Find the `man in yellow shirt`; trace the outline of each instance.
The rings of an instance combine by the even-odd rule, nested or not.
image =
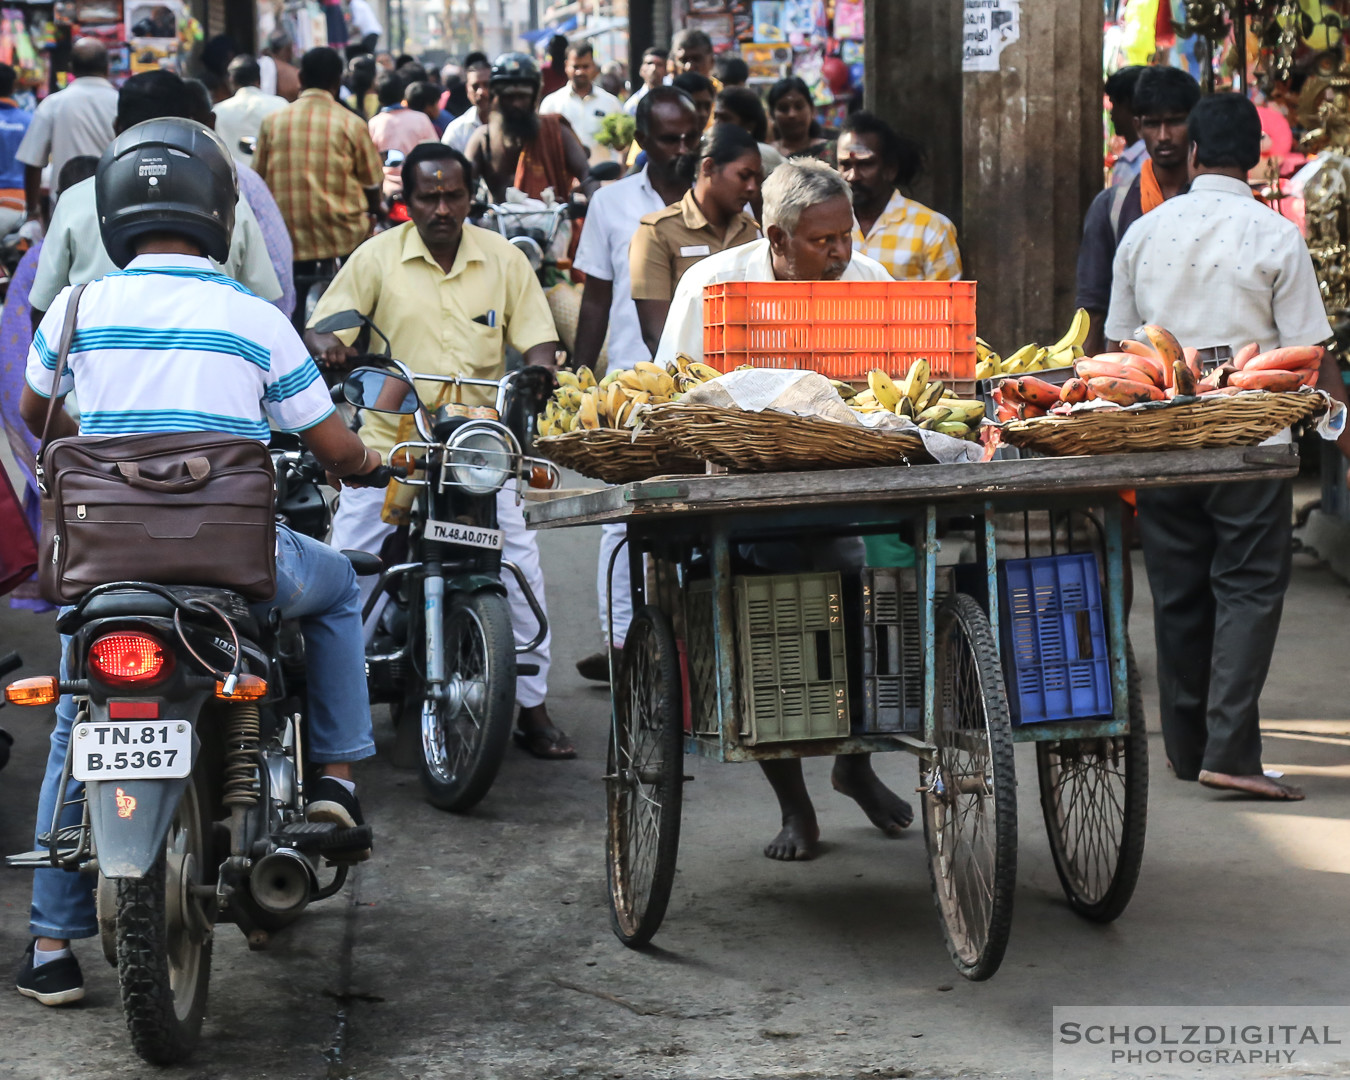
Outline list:
[[[855,224],[853,248],[883,264],[894,279],[905,281],[943,281],[960,279],[962,268],[955,227],[945,216],[902,194],[899,187],[910,185],[922,165],[921,149],[870,112],[857,112],[846,118],[837,145],[838,168],[853,190]]]
[[[461,153],[439,143],[423,143],[408,153],[401,178],[411,221],[372,238],[353,252],[314,311],[310,325],[333,313],[354,309],[368,316],[389,338],[393,355],[417,372],[499,379],[505,374],[504,342],[523,352],[526,365],[554,367],[557,334],[544,294],[524,254],[496,233],[465,224],[474,184],[473,168]],[[518,724],[525,747],[538,757],[575,757],[569,737],[551,724],[545,704],[550,642],[547,638],[536,650],[520,655],[522,665],[538,665],[538,675],[522,675],[517,679]],[[344,491],[333,529],[332,545],[377,553],[392,528],[380,519],[384,492]],[[497,510],[503,537],[503,557],[521,567],[536,598],[545,601],[536,537],[526,529],[513,487],[498,493]],[[328,366],[343,366],[352,354],[355,330],[339,336],[308,331],[306,341]],[[363,416],[362,439],[386,455],[397,439],[398,417],[369,412]],[[508,574],[506,585],[518,641],[528,641],[536,625],[524,596]],[[492,404],[487,388],[465,388],[464,399],[469,404]],[[438,394],[434,384],[420,383],[419,390],[430,405]]]

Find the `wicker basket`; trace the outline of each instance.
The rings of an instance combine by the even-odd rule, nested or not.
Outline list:
[[[753,412],[708,405],[675,403],[655,407],[647,414],[645,425],[701,458],[737,471],[786,471],[925,463],[932,462],[917,434],[880,432],[835,422],[769,411]]]
[[[626,429],[600,428],[592,430],[581,430],[562,435],[537,438],[534,443],[536,450],[557,464],[609,484],[624,484],[667,474],[703,474],[706,470],[705,462],[681,449],[660,433],[644,429],[636,434]]]
[[[1253,392],[1236,395],[1210,395],[1186,404],[1127,410],[1104,409],[1088,410],[1066,417],[1051,416],[1003,424],[1003,440],[1015,446],[1055,456],[1200,449],[1256,445],[1289,426],[1309,419],[1325,410],[1326,401],[1320,394]]]

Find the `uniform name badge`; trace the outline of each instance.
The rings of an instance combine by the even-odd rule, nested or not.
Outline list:
[[[709,256],[711,252],[708,245],[691,245],[681,247],[679,253],[681,257],[698,257]]]

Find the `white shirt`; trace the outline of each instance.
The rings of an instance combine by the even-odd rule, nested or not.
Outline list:
[[[182,431],[212,431],[266,440],[270,437],[269,418],[285,431],[302,431],[318,423],[334,412],[330,397],[314,361],[285,315],[212,267],[207,259],[178,255],[144,255],[86,287],[79,303],[76,332],[58,394],[79,390],[82,435],[116,435]],[[51,393],[69,288],[57,297],[39,327],[29,351],[26,370],[27,385],[45,398]]]
[[[1112,295],[1104,333],[1112,340],[1127,339],[1143,324],[1155,324],[1169,329],[1183,346],[1201,348],[1257,342],[1263,351],[1277,347],[1316,344],[1332,335],[1307,246],[1295,225],[1257,200],[1244,180],[1204,173],[1193,181],[1189,193],[1170,199],[1131,225],[1124,235],[1114,258]]]
[[[51,188],[56,193],[61,170],[70,159],[80,156],[100,156],[114,138],[113,125],[117,110],[118,92],[104,77],[81,76],[64,89],[49,96],[40,103],[34,113],[31,124],[16,154],[16,159],[27,165],[42,168],[51,163]]]
[[[267,96],[275,95],[277,84],[277,70],[274,58],[266,55],[259,55],[257,59],[260,72],[260,91]]]
[[[641,100],[650,91],[644,82],[623,104],[623,110],[631,116],[635,116],[638,104]]]
[[[542,114],[559,114],[565,118],[589,154],[592,164],[618,159],[615,152],[595,142],[595,137],[605,116],[622,111],[623,106],[616,97],[595,84],[586,96],[577,95],[570,82],[559,90],[545,97],[537,110]]]
[[[601,188],[591,199],[573,265],[584,274],[612,282],[612,296],[609,315],[608,370],[631,369],[637,362],[651,360],[651,355],[643,339],[635,303],[632,298],[629,264],[629,245],[644,215],[664,209],[666,205],[649,180],[648,172],[645,167],[641,172]]]
[[[349,0],[349,5],[352,21],[362,38],[368,35],[374,34],[378,37],[384,35],[384,28],[366,0]]]
[[[750,243],[726,249],[700,261],[685,271],[676,289],[654,361],[662,365],[673,363],[677,354],[683,354],[696,361],[703,361],[703,286],[731,281],[775,282],[769,239],[762,238]],[[840,281],[892,281],[891,276],[881,264],[864,254],[854,251]]]
[[[289,103],[283,97],[264,93],[257,87],[246,86],[238,89],[234,95],[214,106],[215,128],[236,160],[246,164],[251,164],[251,155],[246,154],[239,148],[240,138],[248,137],[256,139],[263,119],[272,113],[286,107]]]
[[[447,127],[441,138],[442,143],[462,153],[466,151],[469,142],[476,131],[485,124],[478,117],[477,107],[472,106],[453,120]]]
[[[70,188],[58,203],[44,241],[29,298],[34,309],[47,311],[65,286],[96,280],[117,269],[103,246],[98,225],[94,179],[90,178]],[[261,229],[246,199],[240,196],[236,205],[235,222],[228,258],[223,267],[214,266],[264,300],[273,301],[282,296],[282,290],[272,265]]]

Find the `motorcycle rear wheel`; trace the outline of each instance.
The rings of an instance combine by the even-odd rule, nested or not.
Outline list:
[[[466,812],[484,798],[496,777],[510,739],[516,682],[515,642],[507,599],[497,593],[481,592],[455,598],[447,607],[444,633],[446,668],[452,682],[444,699],[435,702],[423,694],[420,719],[422,783],[429,803],[449,812]]]
[[[208,854],[205,827],[195,783],[189,782],[176,810],[163,849],[153,868],[141,879],[119,879],[116,883],[116,956],[122,1003],[132,1043],[137,1054],[152,1065],[172,1065],[188,1058],[197,1044],[206,1007],[212,948],[211,921],[200,900],[192,896],[188,885],[201,884]]]

